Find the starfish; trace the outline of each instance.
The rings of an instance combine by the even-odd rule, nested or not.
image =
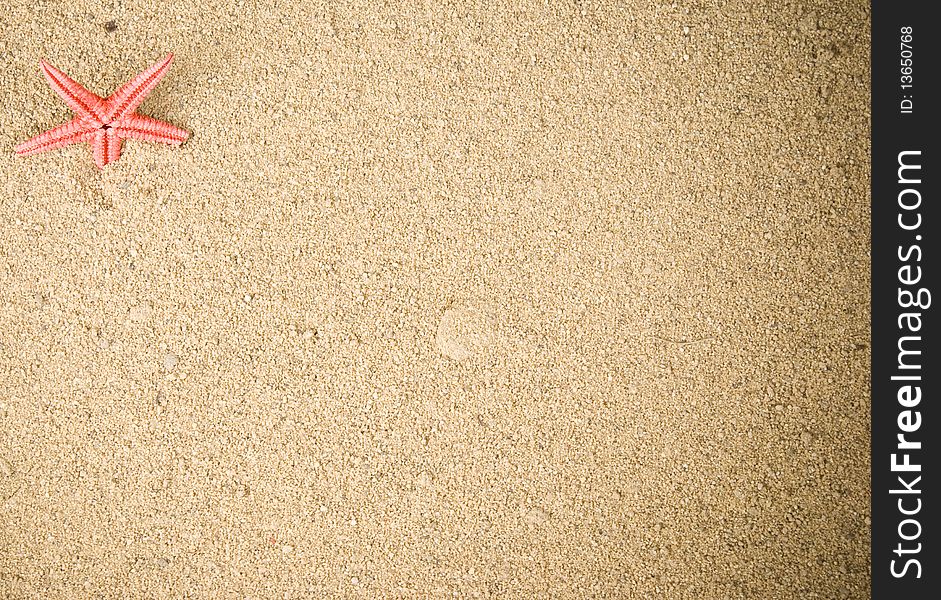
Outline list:
[[[160,61],[140,73],[105,99],[91,92],[73,80],[67,75],[44,60],[40,60],[40,66],[51,88],[59,95],[75,114],[72,120],[58,127],[54,128],[16,146],[15,153],[22,155],[30,155],[76,143],[87,142],[91,144],[94,162],[100,168],[119,159],[123,139],[136,139],[178,146],[189,137],[189,133],[171,124],[138,114],[136,110],[167,72],[173,57],[171,52]]]

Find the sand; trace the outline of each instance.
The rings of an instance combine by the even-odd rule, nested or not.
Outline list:
[[[0,528],[0,598],[866,598],[869,590],[869,14],[866,2],[581,2],[475,3],[13,0],[0,13]],[[180,148],[128,141],[120,161],[99,172],[85,144],[26,158],[13,156],[13,145],[68,119],[70,112],[48,88],[36,65],[42,56],[103,96],[170,50],[177,60],[140,112],[189,129],[193,137]]]

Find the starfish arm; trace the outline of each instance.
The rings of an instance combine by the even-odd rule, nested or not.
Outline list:
[[[94,161],[98,168],[102,168],[106,165],[112,162],[117,161],[120,156],[122,142],[112,127],[107,129],[98,129],[93,132],[94,137],[91,142]]]
[[[109,105],[108,116],[110,121],[117,121],[128,115],[132,114],[165,75],[173,58],[173,54],[169,53],[166,57],[140,73],[127,83],[113,93],[107,100]]]
[[[50,86],[78,116],[101,125],[105,112],[104,99],[86,89],[63,72],[45,61],[41,59],[40,66]]]
[[[183,143],[189,136],[188,132],[169,123],[138,114],[131,114],[115,125],[115,131],[119,138],[126,139],[136,139],[154,142],[158,142],[177,146]]]
[[[69,122],[41,134],[16,146],[14,151],[20,155],[30,155],[76,143],[87,141],[94,134],[95,128],[82,117],[76,117]]]

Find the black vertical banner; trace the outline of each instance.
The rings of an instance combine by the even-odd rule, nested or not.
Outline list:
[[[935,406],[941,393],[941,364],[938,360],[938,309],[933,306],[941,269],[937,248],[941,229],[938,192],[939,158],[935,113],[941,109],[938,92],[939,36],[929,10],[938,8],[933,2],[894,2],[887,0],[872,3],[872,531],[872,598],[913,599],[936,598],[941,588],[937,525],[939,495],[928,491],[939,489],[938,447],[941,443],[940,412]]]

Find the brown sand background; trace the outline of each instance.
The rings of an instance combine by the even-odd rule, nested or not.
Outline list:
[[[14,0],[0,11],[0,186],[0,598],[863,598],[868,595],[869,13],[865,2],[454,2],[52,1]],[[141,111],[194,132],[182,149],[129,142],[120,161],[99,173],[85,144],[26,159],[12,156],[13,145],[70,117],[37,70],[42,56],[103,95],[168,51],[178,59]]]

